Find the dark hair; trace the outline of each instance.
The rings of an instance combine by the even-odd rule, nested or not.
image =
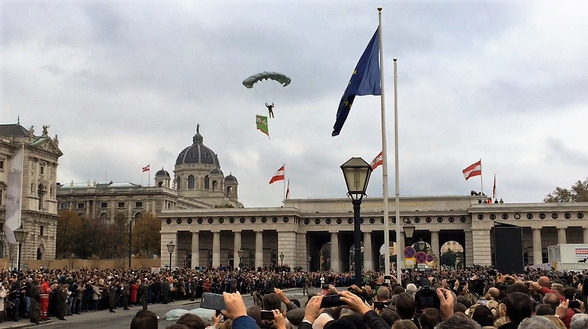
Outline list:
[[[158,329],[158,319],[156,314],[151,311],[145,310],[139,310],[133,318],[130,325],[130,329]]]
[[[400,317],[398,313],[392,308],[388,307],[389,308],[384,309],[380,315],[386,322],[390,327],[395,323],[393,322],[400,320]]]
[[[270,294],[265,294],[262,299],[262,303],[264,311],[265,310],[273,310],[278,309],[276,310],[281,310],[281,300],[279,296],[277,294],[273,293],[268,293]]]
[[[533,307],[532,302],[528,294],[517,292],[511,293],[505,300],[506,313],[509,318],[513,323],[518,325],[522,320],[526,318],[531,316],[533,311]]]
[[[494,316],[491,310],[485,305],[480,305],[476,306],[474,311],[471,318],[482,326],[492,326],[494,322]]]
[[[549,315],[555,315],[555,311],[550,305],[546,304],[540,304],[536,307],[535,312],[535,314],[538,316]]]
[[[408,293],[404,292],[395,296],[395,302],[396,310],[399,315],[402,319],[412,319],[415,311],[416,306],[415,301]]]
[[[418,329],[418,328],[415,323],[411,320],[405,319],[406,320],[402,320],[396,321],[392,327],[394,329]]]
[[[167,326],[166,329],[189,329],[186,325],[180,324],[174,324]]]
[[[206,328],[206,325],[205,325],[203,320],[198,316],[194,314],[190,313],[186,313],[181,316],[176,322],[176,324],[181,324],[186,326],[190,329],[202,329]]]
[[[455,315],[447,320],[440,323],[435,329],[464,329],[479,328],[479,325],[473,320],[467,317]]]
[[[420,321],[421,327],[423,329],[433,329],[440,321],[440,314],[438,309],[434,308],[426,308],[420,317]]]

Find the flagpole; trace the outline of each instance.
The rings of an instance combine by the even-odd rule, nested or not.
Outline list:
[[[397,278],[400,285],[401,283],[401,275],[402,277],[401,264],[403,261],[403,252],[404,246],[400,244],[401,239],[400,212],[399,187],[399,153],[398,130],[398,111],[397,78],[398,77],[397,70],[397,58],[394,58],[394,113],[395,135],[395,199],[396,235],[397,251],[396,249],[397,259]]]
[[[285,201],[286,185],[286,176],[285,167],[285,163],[283,164],[284,170],[284,174],[283,185],[284,197],[284,201]]]
[[[483,183],[482,178],[483,174],[482,167],[482,162],[480,157],[480,175],[481,187],[481,191],[482,195],[484,195],[483,190]]]
[[[384,76],[384,65],[382,31],[382,7],[378,7],[379,24],[378,29],[379,36],[380,68],[381,99],[381,131],[382,137],[382,165],[383,169],[382,171],[383,179],[382,183],[383,187],[383,197],[384,219],[384,255],[385,275],[389,275],[391,273],[390,262],[390,254],[389,245],[390,239],[389,234],[390,230],[389,225],[388,200],[388,189],[387,154],[386,131],[385,109]]]

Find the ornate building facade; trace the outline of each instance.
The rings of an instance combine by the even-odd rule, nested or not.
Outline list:
[[[171,258],[172,266],[201,267],[242,264],[255,267],[277,265],[282,261],[292,267],[315,270],[349,271],[352,265],[353,239],[353,208],[349,199],[292,199],[285,201],[283,207],[265,208],[177,210],[166,210],[162,212],[161,247],[165,251],[165,245],[171,242],[176,246]],[[496,250],[501,247],[501,241],[495,241],[496,227],[505,224],[521,227],[522,233],[524,262],[528,265],[547,263],[547,247],[561,243],[588,243],[588,222],[585,217],[588,212],[588,203],[568,203],[488,204],[480,203],[479,196],[467,196],[445,197],[400,197],[400,214],[402,227],[409,223],[415,226],[413,241],[423,240],[429,248],[428,253],[437,258],[443,245],[448,242],[459,244],[463,249],[466,266],[479,265],[495,265]],[[361,209],[362,220],[361,224],[363,255],[363,265],[366,270],[382,268],[384,237],[383,199],[369,199],[363,201]],[[395,242],[395,216],[390,216],[390,246]],[[398,244],[405,248],[404,231]],[[396,202],[390,199],[389,206],[393,210]],[[331,248],[324,248],[329,243]]]
[[[127,182],[121,183],[110,182],[106,183],[89,182],[80,184],[72,182],[68,184],[57,184],[57,198],[60,210],[72,210],[83,216],[112,224],[116,215],[122,215],[130,220],[140,218],[147,214],[157,215],[166,210],[211,209],[218,207],[231,207],[236,208],[244,206],[238,201],[238,180],[232,175],[224,176],[216,153],[203,144],[203,137],[198,124],[196,133],[192,139],[192,144],[184,148],[177,157],[174,170],[174,178],[163,168],[155,173],[154,186],[143,186]]]
[[[60,151],[57,135],[53,138],[49,137],[48,132],[49,126],[43,126],[42,135],[36,135],[33,127],[27,129],[18,124],[0,124],[0,221],[5,224],[7,215],[6,208],[8,197],[8,171],[10,167],[21,165],[13,163],[16,154],[22,150],[22,187],[20,195],[20,221],[24,230],[28,232],[26,239],[22,246],[22,259],[51,259],[55,257],[56,231],[58,214],[57,209],[57,175],[58,159],[64,154]],[[16,267],[18,248],[17,244],[9,244],[4,229],[0,242],[0,258],[10,258],[10,267]]]

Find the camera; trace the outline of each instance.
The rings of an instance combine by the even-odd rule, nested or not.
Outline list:
[[[422,287],[415,293],[415,300],[417,311],[421,312],[423,310],[427,308],[440,308],[440,301],[437,295],[435,290],[430,287]]]
[[[274,320],[274,315],[273,311],[269,310],[261,310],[261,320]]]
[[[223,295],[205,292],[202,296],[200,307],[203,308],[219,311],[227,308],[225,304]]]
[[[321,303],[320,308],[327,308],[341,306],[345,305],[347,304],[340,299],[341,296],[338,294],[336,295],[328,295],[323,297]]]

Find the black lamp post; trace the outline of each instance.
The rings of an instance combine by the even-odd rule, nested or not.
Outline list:
[[[425,241],[421,238],[418,242],[419,251],[422,251],[426,253],[427,251],[427,245]]]
[[[279,256],[281,263],[281,267],[283,267],[283,263],[284,257],[285,257],[283,253],[280,253]]]
[[[243,251],[244,250],[240,249],[236,252],[238,253],[239,261],[239,269],[241,269],[242,265],[242,261]]]
[[[366,192],[372,170],[370,165],[360,157],[353,157],[341,166],[347,187],[349,196],[351,197],[354,211],[354,237],[355,269],[356,285],[363,285],[362,275],[361,252],[360,210],[362,198],[366,195]]]
[[[15,230],[14,231],[15,239],[18,244],[18,255],[17,266],[17,270],[20,274],[21,254],[22,244],[24,243],[28,234],[28,232],[23,228],[21,223],[21,225]]]
[[[128,263],[129,269],[131,269],[132,263],[132,217],[129,221],[129,246]]]
[[[403,226],[403,228],[404,232],[407,243],[405,243],[412,247],[412,241],[415,229],[415,227],[412,223],[408,223]]]
[[[167,246],[168,251],[170,255],[169,264],[169,268],[171,272],[172,264],[172,254],[174,250],[175,246],[173,242],[174,241],[170,241],[166,246]]]

